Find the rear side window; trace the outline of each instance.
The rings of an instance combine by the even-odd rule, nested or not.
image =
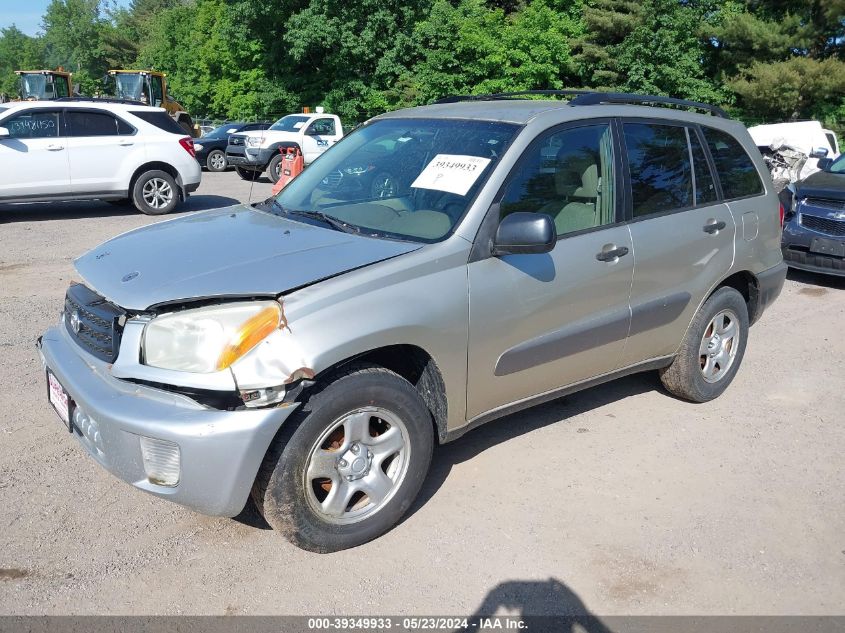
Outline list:
[[[729,134],[720,130],[709,128],[704,128],[704,135],[712,156],[716,171],[720,181],[725,199],[733,199],[763,194],[763,184],[751,159],[741,145]]]
[[[164,131],[185,136],[187,132],[165,112],[145,111],[130,111],[131,114],[147,122]]]
[[[689,149],[685,127],[638,123],[625,123],[623,127],[630,173],[634,218],[693,206],[693,183]]]
[[[73,111],[66,111],[66,119],[70,136],[78,137],[101,136],[112,136],[122,134],[132,134],[133,128],[123,121],[116,118],[110,114],[99,112]]]

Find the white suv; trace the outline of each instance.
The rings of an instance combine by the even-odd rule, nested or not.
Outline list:
[[[80,199],[98,199],[119,204],[131,200],[136,208],[146,214],[157,215],[168,213],[199,187],[202,171],[194,156],[193,141],[165,110],[131,103],[89,99],[61,100],[0,105],[0,202],[25,202]]]

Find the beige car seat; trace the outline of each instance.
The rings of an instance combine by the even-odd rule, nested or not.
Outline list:
[[[556,193],[562,197],[562,201],[554,201],[544,205],[540,212],[549,214],[554,220],[558,235],[599,225],[599,203],[600,180],[598,166],[593,158],[580,153],[576,157],[562,152],[558,156],[554,180]]]

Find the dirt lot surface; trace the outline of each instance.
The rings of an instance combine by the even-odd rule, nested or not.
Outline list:
[[[119,232],[160,220],[99,202],[0,207],[0,613],[223,614],[471,614],[478,608],[512,614],[564,614],[586,610],[599,614],[843,614],[845,604],[845,280],[791,273],[781,298],[752,330],[744,365],[725,396],[707,405],[686,404],[665,394],[655,374],[630,377],[500,420],[438,450],[423,494],[407,518],[383,538],[354,550],[320,556],[295,549],[248,511],[236,520],[204,517],[131,488],[101,469],[70,437],[46,402],[44,377],[34,344],[36,337],[57,319],[74,257]],[[251,185],[227,173],[207,175],[186,210],[211,208],[249,199]],[[270,184],[255,183],[252,201],[269,196]]]

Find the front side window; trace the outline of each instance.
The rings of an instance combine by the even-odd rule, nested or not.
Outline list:
[[[68,132],[69,136],[79,137],[98,136],[112,136],[118,134],[118,127],[116,118],[106,113],[92,112],[84,112],[69,111],[65,114],[68,127]]]
[[[334,119],[328,118],[326,119],[319,119],[313,122],[309,127],[309,132],[315,135],[335,135],[335,126]]]
[[[500,203],[502,217],[517,211],[549,214],[554,221],[558,236],[611,223],[615,220],[614,168],[612,136],[608,123],[568,129],[550,134],[534,144],[526,151],[514,177],[507,185]]]
[[[686,129],[680,126],[638,123],[625,123],[623,127],[628,159],[634,218],[693,206],[693,183]]]
[[[831,164],[827,170],[832,173],[839,174],[845,174],[845,153],[839,157]]]
[[[764,190],[763,185],[752,160],[738,141],[729,134],[725,132],[711,128],[703,128],[705,139],[708,145],[721,185],[725,199],[733,199],[762,194]]]
[[[157,76],[151,76],[150,79],[152,98],[151,106],[160,107],[163,102],[163,95],[162,78]]]
[[[27,139],[59,137],[59,127],[60,114],[58,111],[38,110],[23,113],[6,120],[0,126],[8,128],[11,138]]]
[[[331,148],[281,191],[274,206],[277,212],[288,214],[294,219],[324,214],[324,221],[344,223],[347,229],[364,235],[432,242],[445,238],[460,221],[477,192],[489,176],[519,127],[515,125],[497,122],[438,119],[382,119],[360,127]]]

